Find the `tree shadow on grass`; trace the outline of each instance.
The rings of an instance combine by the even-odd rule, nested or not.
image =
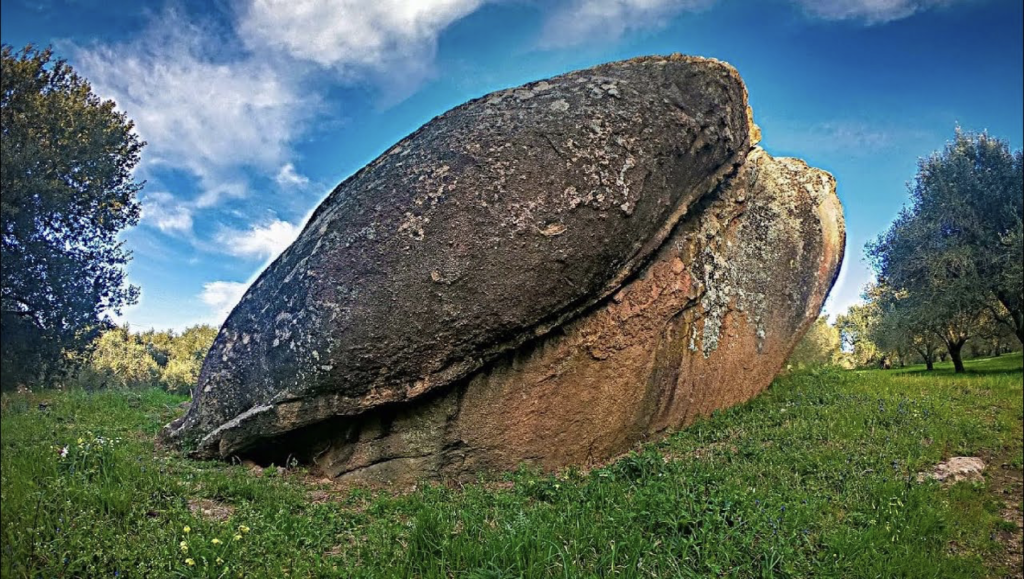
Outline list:
[[[1020,351],[996,357],[974,359],[965,361],[965,374],[956,374],[951,362],[935,363],[935,369],[930,371],[923,365],[916,365],[892,370],[893,374],[939,376],[969,376],[973,375],[982,376],[1020,376],[1024,370],[1024,360]]]

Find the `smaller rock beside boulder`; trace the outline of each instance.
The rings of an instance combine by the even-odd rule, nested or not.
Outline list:
[[[930,480],[953,483],[964,481],[983,481],[982,473],[986,467],[985,463],[978,457],[953,457],[948,460],[937,465],[932,472],[918,474],[918,482]]]

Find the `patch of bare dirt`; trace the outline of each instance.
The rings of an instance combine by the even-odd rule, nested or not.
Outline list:
[[[189,499],[188,504],[190,512],[194,515],[212,521],[223,522],[229,519],[234,512],[235,508],[233,506],[210,499]]]
[[[1016,528],[1014,530],[1004,529],[998,533],[997,538],[1004,547],[1004,551],[994,566],[1006,568],[1007,572],[1003,577],[1015,579],[1024,579],[1024,530],[1024,514],[1021,509],[1022,497],[1024,497],[1024,473],[1021,469],[1012,467],[1009,463],[1003,463],[997,468],[989,469],[989,487],[991,492],[999,498],[1003,505],[1000,514],[1003,519]]]

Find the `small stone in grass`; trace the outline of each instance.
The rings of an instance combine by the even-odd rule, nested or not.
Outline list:
[[[983,480],[982,474],[986,465],[979,457],[953,457],[948,460],[939,464],[929,473],[919,473],[917,479],[919,483],[929,479],[954,483],[966,480],[977,481]]]

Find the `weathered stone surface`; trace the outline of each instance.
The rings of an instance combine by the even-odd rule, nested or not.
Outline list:
[[[766,388],[800,337],[815,319],[837,271],[845,242],[840,209],[831,176],[794,159],[775,159],[755,147],[738,174],[695,207],[695,217],[680,224],[641,272],[612,296],[548,336],[509,354],[458,386],[415,404],[394,406],[362,417],[335,420],[298,432],[281,442],[281,452],[299,449],[326,474],[359,480],[410,482],[426,477],[467,478],[477,472],[508,470],[525,461],[546,469],[602,462],[644,441],[712,412],[747,400]]]
[[[468,475],[480,470],[513,468],[524,460],[547,468],[605,460],[636,442],[690,422],[697,416],[747,399],[766,387],[819,309],[839,269],[844,242],[841,212],[831,176],[791,159],[773,159],[750,141],[755,132],[742,83],[733,68],[713,60],[674,56],[643,58],[596,67],[485,96],[439,116],[339,186],[318,209],[297,241],[265,271],[228,318],[206,361],[192,408],[165,432],[200,456],[298,457],[315,463],[328,475],[385,480]]]
[[[952,457],[946,461],[937,464],[932,472],[926,473],[919,473],[917,479],[919,483],[929,479],[943,482],[980,481],[984,480],[982,474],[986,467],[984,461],[976,457]]]

